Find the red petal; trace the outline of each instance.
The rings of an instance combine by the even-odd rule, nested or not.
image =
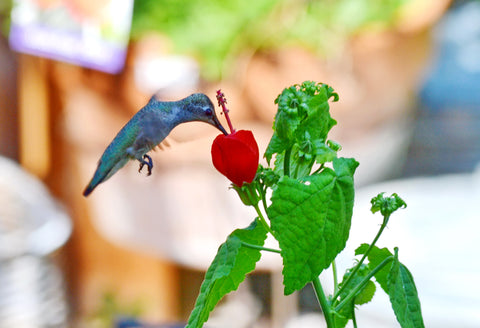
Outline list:
[[[215,138],[211,150],[213,163],[216,169],[237,185],[240,186],[245,182],[249,183],[253,181],[258,167],[259,155],[258,146],[251,131],[241,130],[228,135],[220,135]]]

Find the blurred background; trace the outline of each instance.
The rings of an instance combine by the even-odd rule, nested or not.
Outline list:
[[[480,322],[479,278],[480,266],[474,245],[478,245],[480,178],[477,168],[480,156],[480,1],[426,0],[328,0],[186,1],[148,0],[2,0],[0,4],[0,305],[0,327],[182,327],[193,307],[204,273],[220,244],[233,229],[247,226],[255,214],[240,203],[225,178],[216,172],[210,160],[210,144],[218,132],[210,126],[194,123],[176,128],[169,137],[169,147],[151,154],[156,166],[150,178],[137,173],[137,164],[131,162],[86,199],[81,195],[104,149],[130,117],[140,109],[156,91],[165,100],[179,99],[199,91],[213,98],[220,87],[226,95],[235,127],[253,130],[262,153],[271,138],[276,96],[286,87],[309,79],[329,84],[340,94],[340,101],[331,105],[331,114],[338,122],[331,137],[343,146],[342,156],[356,158],[361,164],[356,175],[357,203],[353,220],[352,242],[370,242],[380,222],[368,213],[369,198],[382,191],[397,192],[409,203],[377,246],[400,246],[400,256],[415,276],[427,327],[477,327]],[[208,327],[324,327],[311,287],[289,297],[282,296],[281,259],[265,253],[257,269],[235,293],[229,294],[210,318]],[[357,323],[365,327],[398,327],[387,299],[380,299],[360,309]],[[350,242],[339,260],[340,270],[351,265],[353,250]]]

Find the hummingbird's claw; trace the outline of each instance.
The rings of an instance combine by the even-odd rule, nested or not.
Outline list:
[[[144,156],[143,154],[143,159],[140,163],[138,172],[141,172],[142,168],[143,170],[144,165],[147,165],[148,171],[147,176],[150,176],[152,171],[153,165],[153,163],[151,157],[146,154]]]

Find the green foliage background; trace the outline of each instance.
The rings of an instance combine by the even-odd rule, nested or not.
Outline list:
[[[321,54],[327,55],[337,50],[347,38],[363,29],[370,28],[385,28],[395,23],[400,6],[411,0],[326,0],[306,1],[284,0],[259,0],[253,1],[231,0],[190,0],[186,1],[166,0],[137,0],[135,3],[131,37],[135,39],[150,31],[157,31],[167,36],[172,40],[175,51],[195,56],[202,63],[204,76],[211,79],[219,79],[223,72],[227,72],[233,59],[241,53],[250,53],[264,49],[272,49],[293,45],[301,45]]]

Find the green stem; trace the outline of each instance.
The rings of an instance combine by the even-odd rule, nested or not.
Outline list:
[[[357,328],[357,325],[355,313],[355,305],[353,301],[352,303],[352,307],[351,311],[352,315],[352,319],[353,327],[356,328]]]
[[[338,312],[355,297],[362,288],[367,284],[369,280],[385,266],[395,258],[392,256],[390,256],[386,258],[366,276],[365,277],[355,288],[351,290],[349,294],[335,307],[335,311]]]
[[[290,159],[291,155],[292,147],[290,147],[285,151],[284,160],[284,175],[286,176],[290,176]]]
[[[336,264],[335,260],[333,261],[332,262],[332,269],[334,285],[334,294],[336,294],[338,290],[338,282],[337,271]]]
[[[333,299],[334,300],[336,300],[342,290],[346,288],[358,271],[377,241],[386,227],[390,216],[390,214],[389,214],[384,217],[384,218],[381,226],[375,237],[364,254],[363,255],[361,259],[354,268],[351,273],[348,277],[346,281],[342,284],[342,288],[335,293]]]
[[[333,320],[331,305],[328,301],[323,290],[319,277],[316,277],[312,282],[317,298],[324,315],[327,326],[327,328],[335,328]]]
[[[246,247],[254,249],[259,250],[267,251],[277,253],[281,253],[281,251],[276,249],[268,248],[261,246],[247,243],[242,241],[242,245]]]
[[[265,218],[258,205],[258,199],[256,196],[256,190],[254,186],[250,184],[247,188],[246,190],[246,194],[250,202],[250,203],[254,208],[262,225],[263,225],[266,230],[274,236],[274,234],[269,225],[266,221]],[[255,192],[255,196],[251,194]]]
[[[266,196],[267,187],[261,187],[263,186],[259,184],[258,189],[261,199],[264,210],[266,211],[268,206],[267,207]]]
[[[260,221],[266,230],[275,237],[275,235],[273,231],[270,226],[265,219],[265,218],[258,205],[259,204],[254,204],[253,206],[257,214]]]
[[[254,207],[256,211],[260,221],[266,230],[275,237],[275,235],[273,231],[269,225],[266,221],[263,215],[263,214],[258,206],[259,205],[254,205]]]

